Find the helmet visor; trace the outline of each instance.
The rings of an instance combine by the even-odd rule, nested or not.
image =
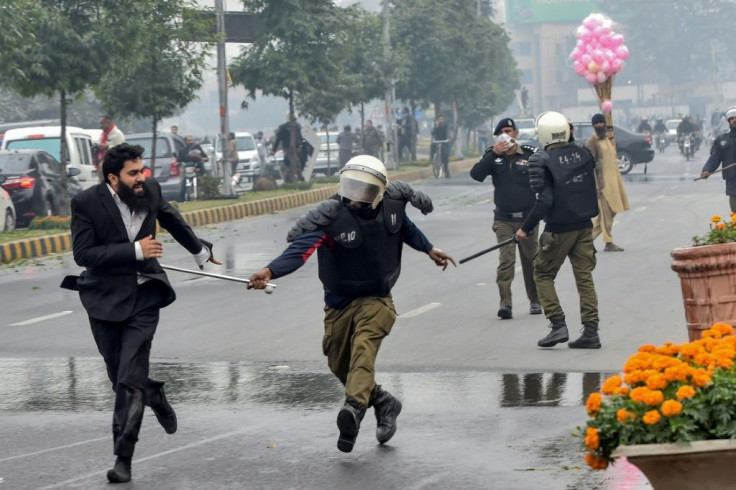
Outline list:
[[[381,187],[378,185],[348,177],[343,174],[340,179],[340,188],[339,192],[342,197],[349,200],[371,204],[375,201],[381,191]]]

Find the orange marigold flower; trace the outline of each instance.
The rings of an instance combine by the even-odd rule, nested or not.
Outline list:
[[[597,428],[588,427],[586,431],[585,444],[588,449],[592,450],[596,450],[599,446],[599,437]]]
[[[651,410],[649,411],[648,411],[643,415],[642,420],[645,424],[649,425],[653,425],[660,421],[660,415],[659,411],[655,410]]]
[[[586,408],[589,415],[593,415],[599,411],[602,401],[602,395],[599,393],[591,393],[586,403]]]
[[[605,394],[608,395],[614,394],[615,390],[621,385],[622,380],[619,375],[615,375],[605,380],[600,390]]]
[[[600,456],[587,452],[585,456],[585,460],[588,465],[593,469],[600,470],[604,469],[609,465],[606,459]]]
[[[723,322],[719,322],[714,324],[710,327],[711,330],[715,330],[719,331],[722,335],[733,335],[734,333],[734,327],[729,324]]]
[[[662,391],[657,390],[651,391],[644,396],[644,401],[647,405],[652,406],[657,406],[662,403],[664,399],[664,395],[663,395]]]
[[[646,352],[650,353],[655,352],[656,348],[654,345],[648,344],[646,344],[639,347],[638,352]]]
[[[675,416],[681,413],[682,409],[682,404],[679,402],[671,399],[663,402],[661,409],[662,414],[667,417]]]
[[[625,423],[630,420],[634,420],[636,416],[635,415],[634,413],[623,408],[617,411],[617,418],[618,422],[623,423]]]
[[[733,359],[731,359],[723,357],[719,357],[718,359],[717,357],[716,363],[719,367],[728,369],[733,367],[734,363]]]
[[[726,228],[726,224],[724,223],[717,223],[716,226],[717,229],[724,229]]]
[[[698,387],[703,387],[707,385],[711,382],[711,377],[707,374],[697,374],[693,375],[692,380],[693,384]]]
[[[694,396],[695,394],[695,390],[692,386],[688,385],[684,385],[679,388],[676,393],[677,398],[681,400],[686,398],[690,398]]]
[[[646,381],[646,385],[649,389],[654,390],[659,390],[664,389],[667,385],[667,381],[664,375],[656,374],[649,377]]]
[[[629,394],[630,399],[635,402],[644,402],[646,395],[651,391],[647,387],[641,386],[643,387],[638,387],[631,390]]]
[[[722,218],[721,217],[720,215],[714,215],[713,217],[712,215],[711,221],[712,223],[716,223],[720,222]]]
[[[628,395],[630,390],[629,389],[627,386],[623,386],[619,388],[618,388],[616,393],[614,394],[620,394],[618,395],[626,396]]]

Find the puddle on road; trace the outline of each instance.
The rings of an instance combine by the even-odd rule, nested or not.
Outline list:
[[[299,408],[309,410],[330,410],[344,398],[342,386],[326,367],[313,365],[303,366],[233,362],[189,363],[169,362],[152,362],[150,377],[166,381],[167,394],[179,407],[197,410],[227,410],[262,404],[277,409]],[[414,403],[426,403],[435,409],[444,407],[453,408],[482,405],[491,408],[582,406],[591,392],[598,390],[601,383],[611,373],[506,373],[471,371],[385,372],[378,371],[378,381],[402,399]],[[113,401],[113,393],[101,359],[68,357],[53,359],[0,359],[0,411],[109,411]]]

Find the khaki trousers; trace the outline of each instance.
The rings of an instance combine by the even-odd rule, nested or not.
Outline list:
[[[389,334],[396,319],[395,308],[391,297],[362,297],[354,300],[344,309],[325,308],[323,351],[328,359],[329,368],[345,387],[346,400],[353,399],[366,408],[375,394],[376,385],[375,378],[375,361],[383,338]]]
[[[603,239],[604,243],[612,243],[613,240],[612,235],[612,230],[614,218],[616,214],[611,208],[606,199],[602,198],[598,200],[599,210],[599,215],[593,219],[593,228],[592,235],[594,241],[603,232]]]
[[[533,258],[537,251],[537,243],[536,239],[537,227],[529,235],[529,239],[512,246],[508,245],[499,249],[499,264],[497,269],[496,282],[499,289],[500,307],[512,306],[511,284],[515,275],[516,249],[518,247],[527,295],[530,302],[538,302],[538,296],[534,279]],[[504,241],[514,235],[524,222],[494,220],[493,227],[498,242]]]
[[[581,322],[599,322],[597,297],[592,277],[592,273],[596,264],[596,258],[592,235],[589,228],[559,233],[542,232],[539,239],[539,248],[534,260],[534,274],[540,301],[547,319],[564,316],[554,284],[555,278],[566,258],[570,259],[577,288],[580,298],[580,306]]]

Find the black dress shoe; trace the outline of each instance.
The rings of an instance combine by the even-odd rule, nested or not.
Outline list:
[[[366,408],[359,405],[359,403],[349,400],[341,409],[338,414],[337,421],[338,428],[340,432],[339,438],[337,444],[338,449],[343,452],[351,452],[356,441],[362,419],[365,414]]]
[[[131,480],[131,458],[127,458],[118,456],[113,468],[107,472],[107,478],[110,483],[123,483]]]
[[[177,418],[174,410],[167,400],[165,395],[163,385],[156,395],[151,401],[151,408],[160,424],[168,434],[174,434],[177,430]]]

